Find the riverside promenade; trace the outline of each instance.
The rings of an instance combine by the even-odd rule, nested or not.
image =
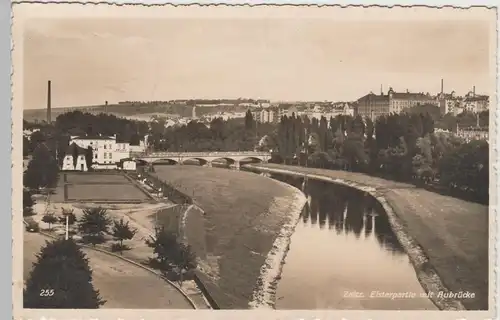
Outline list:
[[[475,294],[474,298],[458,299],[467,310],[488,310],[488,290],[489,266],[488,261],[489,235],[489,219],[488,206],[465,201],[418,188],[410,184],[400,183],[359,173],[292,166],[273,164],[253,164],[246,167],[269,173],[292,173],[303,176],[308,175],[312,178],[322,177],[329,180],[354,184],[357,186],[371,188],[379,199],[383,197],[399,219],[405,232],[420,246],[430,265],[436,272],[445,287],[454,293],[467,292]]]

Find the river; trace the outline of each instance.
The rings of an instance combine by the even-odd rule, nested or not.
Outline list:
[[[286,257],[276,295],[276,309],[343,309],[402,310],[436,310],[437,308],[427,297],[418,280],[409,259],[390,226],[387,215],[379,203],[366,193],[350,188],[310,179],[305,184],[303,179],[280,175],[272,175],[272,178],[286,182],[300,188],[306,195],[308,200],[291,240],[290,249]],[[391,293],[398,295],[390,298]]]

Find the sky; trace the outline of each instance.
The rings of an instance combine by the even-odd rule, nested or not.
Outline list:
[[[357,99],[371,91],[378,93],[391,87],[397,91],[438,92],[443,78],[445,92],[453,90],[462,95],[476,86],[476,92],[488,94],[491,87],[491,21],[484,19],[384,19],[380,18],[360,19],[336,19],[329,17],[255,15],[249,20],[228,15],[218,18],[203,16],[161,17],[122,16],[116,14],[111,17],[37,17],[23,20],[23,104],[25,109],[45,108],[47,80],[52,80],[52,107],[64,107],[112,103],[128,100],[141,101],[204,98],[256,98],[278,100],[348,101]]]

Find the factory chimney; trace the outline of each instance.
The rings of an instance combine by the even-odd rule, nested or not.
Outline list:
[[[51,82],[49,79],[48,83],[47,92],[47,123],[50,124],[51,122]]]
[[[475,86],[473,86],[473,97],[475,97],[476,96],[475,91]]]
[[[444,90],[444,81],[445,80],[441,79],[441,94],[443,94]]]

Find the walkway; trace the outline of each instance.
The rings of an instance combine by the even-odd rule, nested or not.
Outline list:
[[[253,168],[266,168],[272,170],[289,170],[297,173],[312,174],[354,182],[363,185],[376,188],[378,194],[383,195],[405,226],[407,233],[416,240],[422,248],[443,282],[452,292],[456,293],[468,291],[475,294],[475,298],[460,300],[468,310],[484,310],[488,308],[488,248],[489,242],[488,233],[489,227],[488,206],[469,202],[427,191],[408,184],[395,182],[358,173],[272,164],[252,164]]]
[[[99,290],[102,297],[108,301],[100,308],[154,309],[193,309],[183,296],[174,288],[166,282],[153,274],[141,268],[103,253],[83,248],[83,250],[89,259],[90,265],[93,271],[93,283],[95,288]],[[36,260],[35,254],[39,252],[41,248],[45,243],[49,239],[40,234],[24,232],[24,259],[23,263],[24,273],[24,277],[26,280],[32,268],[32,265]]]

